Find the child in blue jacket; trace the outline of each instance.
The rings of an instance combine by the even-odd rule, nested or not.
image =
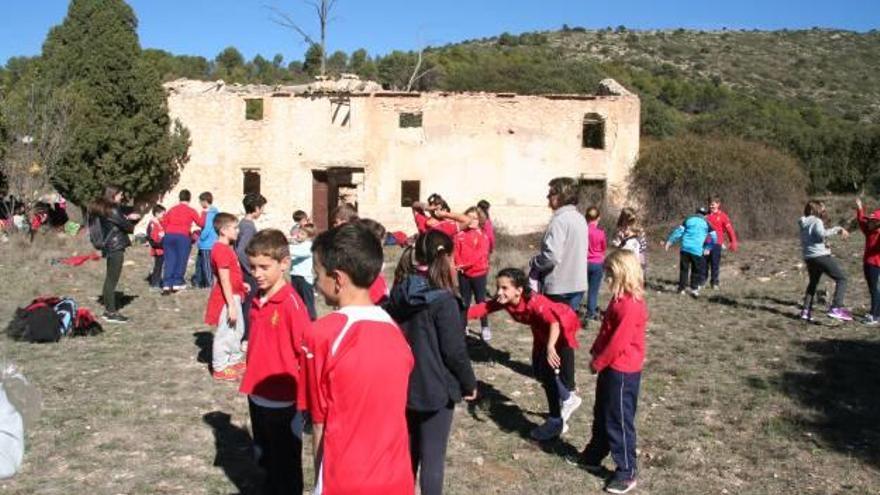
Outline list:
[[[683,223],[671,232],[665,244],[665,248],[668,252],[670,247],[680,241],[681,242],[679,282],[678,287],[678,292],[684,295],[688,280],[690,276],[690,292],[692,296],[698,297],[700,288],[704,281],[706,269],[705,254],[710,251],[713,245],[718,242],[717,234],[705,218],[707,211],[705,207],[700,207],[695,214],[685,219]]]

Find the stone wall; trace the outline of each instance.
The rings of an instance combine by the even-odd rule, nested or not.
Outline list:
[[[624,94],[597,97],[427,93],[417,94],[380,93],[339,95],[278,92],[265,88],[230,88],[221,84],[180,81],[168,84],[170,116],[180,119],[192,133],[191,157],[176,188],[163,201],[171,204],[180,188],[190,189],[195,197],[202,190],[212,191],[220,209],[240,214],[244,170],[259,170],[261,177],[261,192],[269,201],[262,226],[288,227],[293,210],[312,210],[313,171],[338,167],[364,170],[353,175],[353,188],[361,215],[377,219],[391,230],[414,231],[410,209],[401,205],[401,181],[419,181],[422,201],[432,192],[441,193],[458,212],[484,198],[491,202],[494,223],[514,233],[542,230],[549,215],[545,200],[547,182],[556,175],[606,180],[609,203],[620,207],[625,201],[626,178],[638,154],[640,101],[636,95]],[[591,149],[581,146],[584,115],[593,112],[605,118],[605,149]],[[247,98],[263,99],[263,119],[245,120]],[[422,113],[422,127],[400,128],[399,115],[403,112]]]

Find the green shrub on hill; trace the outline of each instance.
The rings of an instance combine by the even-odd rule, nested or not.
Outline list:
[[[806,176],[793,158],[762,144],[731,137],[720,137],[685,135],[680,137],[645,143],[638,161],[632,172],[632,194],[643,207],[643,214],[648,224],[675,222],[694,212],[698,206],[706,206],[708,197],[719,194],[741,237],[762,238],[791,232],[793,224],[803,206],[807,182]]]

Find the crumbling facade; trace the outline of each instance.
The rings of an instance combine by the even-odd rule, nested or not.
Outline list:
[[[601,189],[608,204],[619,207],[625,200],[628,173],[636,160],[639,147],[640,100],[612,80],[603,81],[597,95],[555,95],[533,96],[486,93],[391,93],[364,82],[298,87],[228,86],[220,82],[179,81],[167,83],[169,112],[191,131],[190,158],[175,189],[163,200],[171,205],[179,190],[211,191],[220,210],[241,214],[241,198],[247,191],[258,191],[269,200],[262,226],[288,228],[295,209],[309,211],[319,228],[327,227],[329,212],[342,201],[355,204],[362,216],[375,218],[391,230],[415,231],[409,204],[437,191],[459,212],[483,198],[491,202],[494,223],[514,234],[543,230],[549,215],[545,195],[550,178],[569,175]]]

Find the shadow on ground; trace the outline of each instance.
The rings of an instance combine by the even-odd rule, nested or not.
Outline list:
[[[243,495],[260,493],[264,474],[254,461],[253,442],[248,431],[231,423],[231,415],[220,411],[214,411],[204,415],[203,419],[205,423],[212,427],[215,440],[216,454],[213,465],[222,468],[227,477]]]
[[[880,466],[880,363],[880,342],[835,339],[807,342],[803,344],[805,353],[800,359],[810,370],[799,372],[787,372],[782,375],[779,385],[782,391],[797,400],[806,411],[815,411],[790,419],[798,427],[816,435],[828,447],[868,463],[876,468]]]
[[[115,294],[117,309],[120,310],[124,308],[130,304],[140,296],[136,295],[131,295],[116,291]],[[97,301],[100,305],[104,305],[104,299],[102,294],[97,297]]]
[[[526,377],[533,378],[534,374],[530,364],[525,363],[511,359],[510,352],[500,350],[492,346],[492,345],[472,336],[467,336],[467,343],[468,353],[473,363],[483,363],[491,366],[496,364],[500,364],[508,368],[512,371]]]
[[[198,362],[210,365],[212,362],[212,349],[214,336],[212,332],[206,331],[199,332],[196,332],[191,335],[194,337],[194,344],[199,348],[199,352],[197,356],[197,360]]]

